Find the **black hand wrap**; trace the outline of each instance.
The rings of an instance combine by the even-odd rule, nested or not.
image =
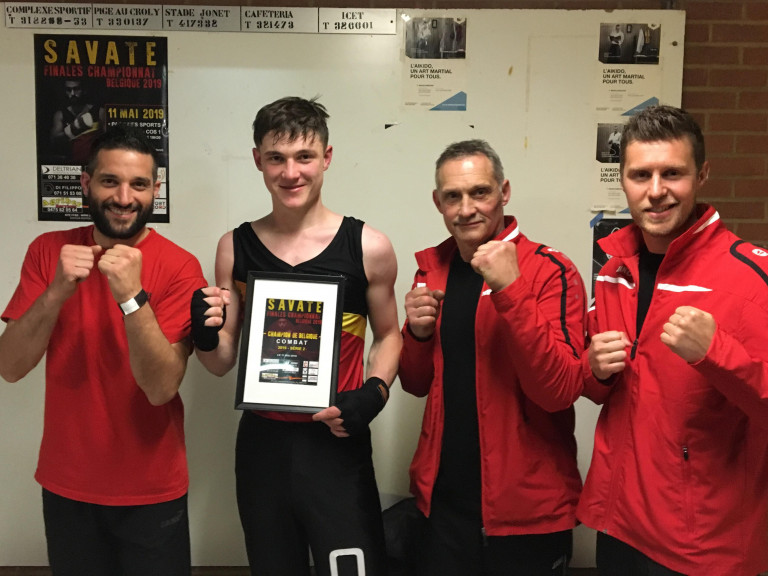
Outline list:
[[[383,380],[377,377],[372,377],[365,381],[360,389],[337,393],[335,405],[342,411],[340,417],[343,421],[344,430],[351,435],[357,435],[367,430],[368,425],[383,408],[388,398],[389,392],[387,385]]]
[[[205,321],[209,318],[205,314],[210,307],[205,301],[206,297],[202,289],[198,289],[193,294],[190,307],[191,319],[191,332],[194,344],[199,350],[207,352],[215,349],[219,343],[219,332],[223,326],[226,319],[226,309],[224,309],[224,317],[221,325],[217,326],[205,326]]]

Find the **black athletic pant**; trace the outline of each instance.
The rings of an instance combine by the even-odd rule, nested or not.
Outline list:
[[[136,506],[105,506],[70,500],[43,489],[43,506],[49,561],[54,576],[189,576],[191,570],[187,496],[164,503]]]
[[[561,576],[566,575],[572,551],[572,530],[540,535],[499,536],[483,536],[481,518],[447,502],[433,502],[427,531],[425,550],[422,558],[423,564],[418,574],[422,576]]]
[[[684,576],[657,563],[636,549],[623,542],[604,533],[598,531],[596,550],[598,573],[602,576]]]
[[[382,576],[386,574],[386,559],[380,505],[371,457],[370,433],[346,438],[334,437],[325,423],[295,423],[272,420],[245,411],[240,422],[236,451],[237,500],[252,575],[262,576],[309,576],[308,546],[311,550],[317,576],[331,576],[329,557],[333,552],[359,549],[358,555],[364,556],[365,576]],[[336,562],[339,576],[358,576],[357,556],[343,552]]]

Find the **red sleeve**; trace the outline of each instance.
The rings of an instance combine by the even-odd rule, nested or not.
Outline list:
[[[157,295],[153,294],[150,300],[152,308],[162,332],[171,343],[181,342],[189,336],[191,323],[190,318],[190,304],[193,292],[198,289],[208,285],[204,277],[199,263],[195,257],[185,252],[186,257],[181,265],[172,270],[172,275],[165,278],[165,285],[155,288]]]
[[[434,336],[426,341],[418,341],[407,328],[407,321],[402,330],[403,340],[403,346],[401,350],[398,375],[402,386],[405,391],[418,397],[422,397],[428,394],[434,375],[434,369],[433,350],[436,340]]]
[[[607,399],[613,390],[618,381],[622,378],[622,374],[614,374],[612,378],[604,382],[597,379],[594,375],[589,364],[588,355],[588,351],[584,351],[581,362],[584,385],[583,396],[591,400],[596,404],[603,404]]]
[[[561,254],[554,252],[547,254],[547,260],[539,264],[538,277],[530,280],[523,275],[505,289],[490,296],[498,312],[509,327],[508,337],[521,352],[512,359],[523,391],[527,397],[545,410],[552,412],[568,409],[581,396],[583,385],[580,356],[584,348],[586,316],[586,294],[581,277],[573,264]]]
[[[38,237],[29,245],[22,267],[19,283],[2,316],[2,321],[18,320],[46,289],[51,281],[51,257],[44,249],[44,242],[43,237]],[[55,274],[55,266],[58,262],[58,253],[57,251],[53,270]]]
[[[750,421],[764,428],[768,427],[768,355],[765,344],[765,328],[768,323],[768,311],[755,303],[745,302],[740,312],[739,329],[738,334],[731,334],[718,326],[706,355],[702,360],[690,365],[698,372],[733,404],[737,406],[749,417]]]

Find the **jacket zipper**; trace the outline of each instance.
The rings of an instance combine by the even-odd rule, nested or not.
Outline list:
[[[687,530],[692,534],[694,530],[694,522],[693,505],[691,495],[691,473],[689,461],[690,456],[688,445],[682,445],[683,469],[684,497],[683,507],[684,505],[684,516]]]

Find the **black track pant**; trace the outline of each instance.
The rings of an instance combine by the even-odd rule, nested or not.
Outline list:
[[[49,560],[54,576],[190,576],[190,545],[187,506],[187,496],[164,503],[136,506],[105,506],[70,500],[43,489],[43,508]]]
[[[370,433],[348,438],[335,438],[324,423],[290,423],[268,419],[245,411],[239,426],[236,453],[237,499],[252,574],[260,576],[309,576],[308,545],[311,549],[317,576],[331,576],[329,558],[332,553],[341,555],[335,560],[339,576],[358,576],[357,557],[363,556],[366,576],[382,576],[387,573],[380,505],[371,458]]]

